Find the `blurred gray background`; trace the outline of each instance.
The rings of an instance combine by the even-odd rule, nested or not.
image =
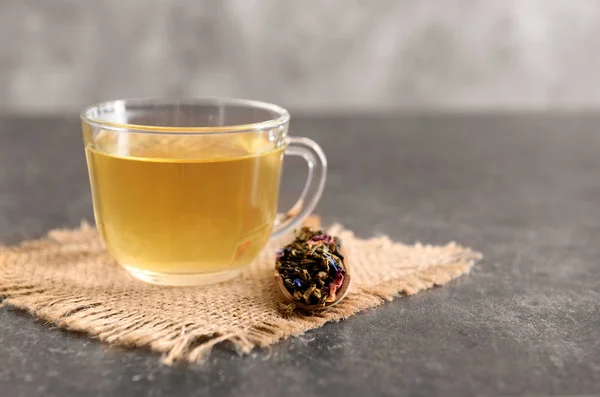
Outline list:
[[[173,0],[47,0],[0,0],[0,112],[17,113],[44,112],[71,112],[95,101],[140,96],[223,96],[262,99],[307,112],[344,111],[389,111],[409,109],[469,110],[506,109],[576,109],[600,107],[600,0],[518,0],[478,1],[412,0],[330,1],[234,0],[223,1]]]

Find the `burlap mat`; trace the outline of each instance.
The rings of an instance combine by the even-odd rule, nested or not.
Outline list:
[[[352,259],[353,285],[345,301],[327,311],[313,315],[295,315],[286,319],[278,310],[280,298],[273,279],[274,251],[291,237],[270,243],[255,263],[238,278],[229,282],[205,287],[171,288],[151,285],[135,280],[108,255],[96,229],[85,224],[79,229],[51,231],[45,239],[24,242],[20,246],[0,248],[0,298],[5,297],[4,303],[29,311],[34,315],[66,329],[84,332],[110,344],[143,347],[162,353],[166,364],[176,360],[199,361],[217,344],[228,340],[239,352],[247,353],[257,346],[264,347],[283,339],[321,326],[328,321],[338,321],[365,309],[379,305],[399,294],[411,295],[421,290],[443,284],[469,271],[481,254],[452,243],[445,246],[407,245],[393,242],[385,236],[365,240],[355,237],[352,232],[339,226],[330,227],[329,233],[340,236]]]

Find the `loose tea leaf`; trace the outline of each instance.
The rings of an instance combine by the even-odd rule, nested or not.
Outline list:
[[[346,270],[343,262],[344,258],[341,252],[341,242],[339,238],[326,234],[321,230],[316,231],[312,228],[305,227],[297,231],[295,241],[278,251],[276,258],[276,269],[282,278],[285,287],[296,301],[309,305],[318,305],[323,306],[328,302],[334,302],[339,289],[343,282]]]

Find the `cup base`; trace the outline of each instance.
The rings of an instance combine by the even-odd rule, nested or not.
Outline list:
[[[214,273],[202,273],[180,274],[171,274],[157,273],[139,269],[123,265],[124,268],[135,278],[142,281],[153,284],[167,286],[199,286],[223,282],[233,278],[240,274],[242,270],[238,269]]]

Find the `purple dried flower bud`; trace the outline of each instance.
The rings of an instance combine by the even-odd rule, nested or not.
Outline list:
[[[304,287],[304,283],[301,279],[297,278],[292,281],[292,285],[293,285],[298,288],[302,288]]]

